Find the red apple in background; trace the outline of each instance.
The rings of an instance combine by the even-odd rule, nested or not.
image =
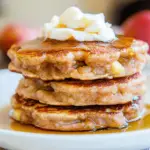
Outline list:
[[[135,14],[130,17],[122,24],[122,28],[125,36],[128,36],[145,41],[150,45],[150,11],[148,10],[144,10],[146,11],[142,11]],[[150,54],[150,51],[149,52]]]
[[[22,25],[14,24],[9,24],[5,26],[3,26],[5,27],[1,29],[0,36],[0,49],[2,49],[5,53],[10,48],[12,44],[16,44],[27,40],[31,40],[37,37],[39,33],[40,32],[36,29],[34,29],[28,28]]]

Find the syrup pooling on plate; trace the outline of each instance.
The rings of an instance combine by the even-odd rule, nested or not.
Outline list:
[[[122,129],[112,129],[106,130],[108,129],[100,130],[99,130],[95,132],[65,132],[51,131],[47,131],[34,127],[30,125],[27,125],[21,124],[9,118],[8,114],[10,110],[10,106],[7,106],[1,109],[0,112],[0,118],[3,118],[1,119],[0,120],[0,129],[4,129],[17,131],[24,132],[34,133],[51,134],[98,134],[115,133],[125,132],[141,130],[146,129],[150,129],[150,105],[146,105],[146,110],[145,114],[142,119],[128,124],[130,125],[126,128]]]

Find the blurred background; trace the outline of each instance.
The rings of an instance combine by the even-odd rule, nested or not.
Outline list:
[[[105,15],[108,22],[112,23],[116,33],[119,34],[124,34],[127,36],[131,36],[145,41],[150,44],[150,0],[0,0],[0,68],[6,68],[8,64],[9,60],[6,55],[6,53],[10,46],[15,43],[18,43],[35,38],[39,33],[41,28],[45,22],[49,22],[53,15],[59,15],[67,8],[71,6],[77,6],[84,12],[94,13],[98,13],[103,12]]]

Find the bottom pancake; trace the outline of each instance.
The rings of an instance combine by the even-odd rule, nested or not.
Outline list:
[[[13,108],[10,114],[12,118],[22,123],[29,124],[31,124],[37,127],[48,130],[69,131],[84,131],[101,129],[106,128],[121,128],[126,127],[128,126],[128,122],[133,121],[134,121],[140,118],[141,114],[143,111],[143,100],[139,99],[130,103],[122,105],[104,106],[92,106],[80,107],[72,106],[68,107],[68,106],[64,107],[60,106],[55,106],[45,105],[38,102],[34,100],[28,99],[24,99],[17,95],[14,95],[12,99],[12,106]]]

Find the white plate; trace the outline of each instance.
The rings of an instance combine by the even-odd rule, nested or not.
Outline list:
[[[83,134],[78,135],[78,134],[74,135],[74,134],[70,135],[70,134],[66,135],[52,134],[42,134],[30,133],[11,131],[13,130],[0,129],[0,147],[3,147],[8,149],[17,150],[58,150],[58,149],[62,150],[71,149],[71,148],[76,149],[85,149],[87,150],[92,149],[90,150],[97,149],[102,149],[102,150],[106,149],[111,150],[109,149],[129,150],[127,149],[137,150],[146,148],[150,147],[150,129],[138,131],[120,133],[104,134]],[[8,104],[10,100],[11,95],[13,94],[17,85],[18,81],[21,77],[22,76],[15,73],[12,73],[7,70],[3,70],[1,71],[0,72],[0,107],[4,107],[3,106]],[[150,81],[148,81],[149,86]]]

